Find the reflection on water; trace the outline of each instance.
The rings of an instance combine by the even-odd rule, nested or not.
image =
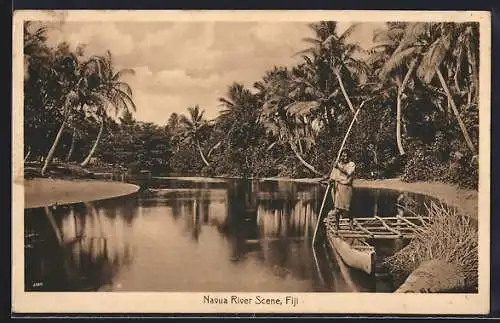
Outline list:
[[[287,182],[231,181],[207,183],[162,179],[153,183],[155,190],[146,197],[131,197],[52,208],[25,209],[25,278],[26,290],[53,291],[61,290],[138,291],[255,291],[267,292],[370,291],[392,291],[394,286],[379,287],[378,280],[355,272],[346,278],[345,271],[327,251],[312,252],[311,241],[325,188],[317,185]],[[396,211],[395,203],[397,195],[391,192],[356,189],[353,196],[353,211],[356,216],[393,216]]]

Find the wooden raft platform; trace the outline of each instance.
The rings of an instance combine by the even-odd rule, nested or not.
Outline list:
[[[414,237],[416,231],[421,230],[429,221],[429,217],[403,217],[399,216],[393,217],[382,217],[354,218],[353,223],[353,229],[349,227],[349,218],[341,218],[338,231],[335,230],[335,218],[325,218],[324,221],[326,229],[328,234],[332,234],[344,238],[377,239],[410,239]]]

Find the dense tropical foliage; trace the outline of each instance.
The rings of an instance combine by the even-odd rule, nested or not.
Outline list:
[[[203,108],[196,105],[187,108],[185,115],[172,114],[166,125],[137,122],[130,113],[136,109],[132,88],[120,78],[133,70],[115,70],[111,53],[89,56],[82,47],[73,52],[63,43],[54,48],[47,45],[46,29],[26,24],[24,37],[25,73],[25,161],[39,161],[43,174],[54,159],[92,168],[101,163],[114,168],[146,169],[158,174],[260,177],[274,176],[315,177],[328,173],[344,135],[357,109],[361,109],[346,145],[353,153],[358,165],[358,177],[378,178],[400,176],[407,181],[444,181],[477,188],[478,176],[479,113],[479,27],[477,23],[415,23],[391,22],[373,34],[374,47],[366,51],[348,39],[358,24],[339,34],[336,22],[327,21],[310,24],[312,37],[304,39],[304,50],[290,55],[299,55],[301,60],[296,66],[276,66],[264,73],[251,89],[237,83],[229,85],[225,97],[219,98],[221,111],[215,120],[206,120]]]

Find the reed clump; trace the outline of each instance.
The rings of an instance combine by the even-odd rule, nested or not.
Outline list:
[[[456,267],[461,274],[465,277],[465,281],[467,289],[477,289],[478,283],[478,234],[477,223],[469,217],[461,214],[454,208],[438,202],[431,202],[425,206],[430,222],[424,222],[408,245],[393,255],[385,259],[384,263],[390,270],[396,278],[406,277],[414,271],[421,264],[430,260],[439,260],[450,264]]]

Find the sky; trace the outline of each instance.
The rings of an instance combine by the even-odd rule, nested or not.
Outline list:
[[[80,44],[85,44],[87,54],[103,54],[107,49],[111,50],[116,68],[131,68],[135,70],[135,75],[123,78],[132,88],[137,110],[134,115],[137,120],[165,125],[171,113],[186,113],[189,106],[199,105],[209,120],[215,118],[221,109],[217,98],[225,96],[228,86],[235,82],[242,83],[251,89],[253,82],[260,80],[265,71],[276,65],[290,66],[298,62],[301,57],[293,55],[307,46],[302,38],[314,36],[305,22],[256,22],[252,21],[238,22],[223,21],[197,22],[143,22],[80,22],[68,21],[62,24],[49,23],[48,41],[52,46],[64,40],[74,48]],[[364,23],[350,36],[350,41],[359,43],[362,47],[369,48],[372,44],[372,37],[374,29],[382,27],[384,23]],[[341,22],[338,26],[340,32],[346,29],[351,23]]]

